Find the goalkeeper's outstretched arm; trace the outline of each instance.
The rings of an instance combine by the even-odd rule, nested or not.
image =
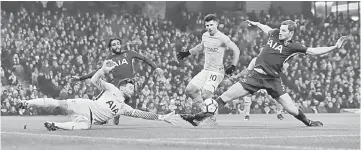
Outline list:
[[[175,114],[174,116],[174,112],[172,112],[166,115],[161,115],[150,112],[141,111],[141,110],[134,109],[130,106],[126,104],[123,106],[124,110],[125,111],[120,111],[119,114],[121,115],[128,116],[136,118],[146,119],[147,120],[164,121],[173,125],[174,125],[178,122],[178,118]]]

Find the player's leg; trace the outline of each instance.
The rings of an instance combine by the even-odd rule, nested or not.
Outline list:
[[[92,100],[84,99],[69,99],[67,100],[63,100],[67,104],[65,104],[60,108],[65,108],[66,111],[70,114],[71,114],[71,121],[67,122],[52,122],[48,121],[44,123],[44,125],[48,130],[53,131],[57,129],[70,130],[86,130],[91,128],[92,122],[92,115],[89,105],[94,102]]]
[[[282,80],[279,78],[272,81],[266,82],[265,84],[267,92],[275,99],[279,102],[288,113],[292,115],[297,119],[304,123],[305,125],[310,126],[323,126],[323,124],[321,122],[317,121],[313,121],[309,120],[301,110],[297,108],[288,93],[285,92],[285,87],[283,84]]]
[[[244,99],[244,108],[245,116],[244,120],[249,120],[250,118],[249,114],[250,116],[250,110],[252,99],[250,94],[248,97],[247,95]]]
[[[288,113],[292,115],[297,119],[304,123],[307,126],[323,126],[323,124],[322,122],[309,120],[301,110],[297,108],[295,104],[293,102],[290,96],[286,93],[275,99],[283,106],[283,107]]]
[[[23,100],[18,103],[18,107],[20,108],[24,108],[33,106],[42,107],[50,107],[54,108],[58,107],[62,109],[71,113],[77,112],[76,113],[78,114],[74,121],[62,123],[56,122],[50,122],[48,121],[44,123],[45,127],[51,131],[58,129],[74,130],[89,129],[91,125],[88,117],[90,114],[89,109],[87,104],[88,102],[92,102],[91,100],[83,99],[74,99],[62,100],[58,100],[51,98],[36,98],[38,99],[27,100]],[[85,116],[84,114],[85,111]]]
[[[33,106],[42,107],[50,107],[54,108],[59,107],[66,109],[67,108],[67,104],[66,101],[58,100],[51,98],[35,98],[37,99],[26,100],[22,100],[18,102],[17,107],[20,108],[25,108]]]
[[[259,90],[255,88],[252,91],[251,86],[244,84],[247,89],[247,90],[245,89],[241,83],[237,83],[233,85],[225,92],[219,97],[218,97],[216,101],[217,101],[219,107],[223,107],[226,103],[227,102],[244,96],[250,93],[252,94],[257,91]],[[198,120],[202,120],[205,118],[209,116],[210,115],[203,113],[205,112],[201,112],[195,115],[181,115],[182,118],[193,125],[194,126],[198,126],[199,124]]]
[[[218,102],[219,107],[223,107],[226,103],[232,100],[243,97],[249,94],[253,94],[254,92],[258,91],[259,88],[256,87],[244,82],[246,82],[248,81],[244,81],[244,79],[242,79],[243,81],[240,83],[238,83],[238,82],[233,85],[225,92],[219,97],[218,97],[216,101]]]
[[[204,85],[202,89],[201,95],[203,100],[206,99],[212,98],[214,92],[222,81],[223,81],[224,75],[224,74],[216,72],[208,71],[203,70],[205,71],[203,71],[205,78],[206,76],[206,82],[205,80]],[[211,123],[213,125],[217,124],[216,123],[216,118],[214,115],[210,114],[206,114],[208,119]],[[196,120],[199,121],[203,122],[206,120],[202,119],[200,120]],[[199,104],[204,104],[203,103],[203,102]],[[202,107],[201,105],[199,106]]]
[[[202,95],[200,89],[202,89],[207,78],[207,72],[204,70],[203,70],[197,74],[189,83],[187,86],[185,91],[187,95],[191,97],[194,101],[195,102],[200,105],[203,101]]]
[[[214,92],[213,90],[211,91],[206,87],[208,86],[205,86],[201,93],[203,100],[207,99],[212,98]],[[198,123],[204,122],[202,123],[210,121],[210,123],[211,125],[215,125],[217,123],[216,118],[214,115],[210,114],[205,114],[209,117],[205,118],[204,118],[200,120],[196,120],[200,122]],[[199,102],[199,107],[202,107],[203,103],[202,101],[200,104]]]
[[[219,107],[223,107],[226,103],[227,102],[235,99],[246,95],[249,94],[249,91],[245,90],[241,84],[239,83],[237,83],[233,85],[225,92],[219,97],[218,97],[216,101],[217,101]],[[199,125],[199,121],[201,121],[207,117],[211,116],[211,114],[207,114],[203,112],[201,112],[195,115],[181,115],[182,118],[190,123],[194,126],[198,126]]]
[[[82,116],[78,116],[77,119],[72,119],[74,121],[64,122],[54,122],[48,121],[44,123],[44,125],[48,130],[53,131],[58,130],[56,129],[71,130],[86,130],[91,128],[91,124],[89,119],[86,117]],[[78,120],[76,121],[74,120]]]
[[[279,120],[283,120],[284,118],[282,114],[283,107],[280,103],[276,102],[276,111],[277,117]]]

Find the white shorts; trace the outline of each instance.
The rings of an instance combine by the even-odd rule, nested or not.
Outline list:
[[[204,69],[196,75],[189,83],[197,87],[198,90],[204,89],[212,92],[212,94],[223,80],[224,76],[224,74],[212,71],[204,70]]]
[[[68,107],[67,111],[70,116],[71,114],[71,120],[75,122],[88,122],[92,123],[92,116],[90,106],[93,101],[89,99],[83,99],[79,98],[77,99],[70,99],[66,100],[68,105]]]

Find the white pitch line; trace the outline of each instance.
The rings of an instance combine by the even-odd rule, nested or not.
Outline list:
[[[98,140],[96,141],[102,140],[121,141],[125,142],[144,143],[170,144],[177,145],[177,144],[182,145],[187,145],[185,146],[193,145],[198,146],[202,145],[207,146],[214,146],[241,147],[248,147],[265,148],[286,149],[303,149],[332,150],[343,150],[345,149],[340,149],[321,147],[308,147],[294,146],[276,145],[272,145],[250,144],[224,143],[220,142],[206,142],[184,141],[173,141],[165,139],[146,139],[124,138],[102,137],[79,136],[73,135],[69,135],[47,134],[25,133],[21,132],[1,132],[2,135],[6,134],[11,135],[34,136],[32,137],[41,138],[46,137],[51,138],[49,137],[58,138],[70,138],[77,139],[94,140]],[[353,149],[351,150],[355,150],[357,149]]]
[[[165,138],[168,140],[233,140],[246,139],[244,140],[251,139],[287,139],[304,138],[310,138],[327,137],[360,137],[360,135],[359,135],[353,134],[355,135],[314,135],[296,136],[272,136],[254,137],[216,137],[198,138]],[[162,140],[162,138],[158,138],[161,140]]]

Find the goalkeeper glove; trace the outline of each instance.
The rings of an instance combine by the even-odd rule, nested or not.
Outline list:
[[[236,66],[232,65],[225,71],[227,75],[228,74],[231,74],[235,71],[235,67]]]
[[[183,60],[184,58],[189,56],[190,55],[191,55],[189,51],[185,51],[187,52],[179,52],[177,55],[178,60]]]

